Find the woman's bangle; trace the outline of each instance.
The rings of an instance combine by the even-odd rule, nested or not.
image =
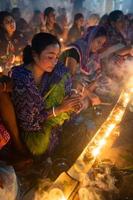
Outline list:
[[[7,86],[7,85],[4,81],[3,83],[3,92],[6,92]]]
[[[56,117],[55,108],[53,106],[53,116]]]
[[[76,93],[74,94],[78,94],[78,93],[77,89],[73,89],[72,87],[71,91],[74,92]]]

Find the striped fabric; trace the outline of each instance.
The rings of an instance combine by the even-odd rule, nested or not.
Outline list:
[[[13,91],[13,100],[17,117],[19,124],[20,128],[25,131],[37,131],[41,130],[41,125],[45,120],[47,116],[47,111],[46,113],[44,98],[45,94],[50,90],[51,85],[56,84],[59,82],[65,73],[68,73],[68,69],[62,64],[58,63],[52,73],[45,73],[43,77],[41,82],[40,89],[38,89],[36,85],[31,71],[26,68],[26,66],[24,66],[14,67],[12,71],[12,78],[14,86]],[[70,92],[71,86],[71,80],[67,79],[65,86],[66,94],[67,96]]]

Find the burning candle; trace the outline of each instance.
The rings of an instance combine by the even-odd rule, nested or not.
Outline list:
[[[109,136],[115,127],[115,124],[109,124],[109,125],[106,130],[105,134],[105,138],[109,137]]]
[[[125,93],[127,92],[124,93],[123,106],[126,107],[130,99],[130,93]]]
[[[98,156],[100,152],[100,148],[98,147],[96,148],[92,151],[92,153],[93,157],[97,157]]]
[[[58,188],[54,188],[50,190],[49,195],[49,200],[66,200],[66,199],[64,195],[62,190]]]
[[[106,140],[105,139],[101,139],[99,142],[99,147],[101,147],[105,145],[106,144]]]
[[[0,78],[3,74],[3,70],[1,66],[0,67]]]
[[[63,187],[63,191],[59,189],[52,189],[51,193],[50,200],[54,199],[59,200],[64,200],[72,194],[74,186],[77,187],[73,184],[71,184],[71,181],[74,180],[81,182],[82,180],[81,175],[83,175],[89,171],[93,165],[96,159],[99,155],[102,149],[105,145],[107,142],[108,137],[112,134],[113,131],[116,127],[121,121],[127,106],[132,96],[132,90],[128,89],[128,91],[122,91],[120,96],[115,106],[105,122],[103,124],[92,139],[88,144],[76,161],[73,166],[69,169],[67,173],[72,178],[68,180],[64,178],[65,179],[60,180],[61,175],[58,179],[58,183],[64,183],[66,180],[67,184]],[[88,195],[84,196],[85,191],[84,188],[81,192],[80,190],[80,196],[84,199],[88,198]],[[70,186],[68,192],[68,185]]]

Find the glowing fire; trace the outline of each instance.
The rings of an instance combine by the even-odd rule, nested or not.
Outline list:
[[[64,187],[63,191],[62,191],[64,195],[62,197],[62,193],[59,192],[58,194],[61,194],[55,199],[60,200],[64,200],[68,199],[69,195],[71,195],[73,189],[69,191],[66,192],[68,185],[72,187],[72,182],[71,184],[70,178],[70,176],[72,180],[76,180],[81,181],[80,179],[80,175],[88,172],[89,170],[92,166],[95,161],[95,160],[100,153],[103,148],[107,143],[109,137],[113,131],[116,127],[121,121],[127,106],[131,98],[133,92],[133,88],[129,89],[128,88],[128,93],[127,91],[123,91],[120,96],[115,106],[107,119],[100,128],[95,135],[81,154],[74,164],[68,171],[66,175],[66,177],[67,177],[69,173],[69,179]],[[62,180],[66,180],[65,177],[62,179],[62,177],[60,175],[55,182],[55,184],[60,183],[61,183],[61,179]]]
[[[53,188],[49,193],[49,200],[66,200],[66,198],[65,198],[63,193],[61,189],[57,188]]]

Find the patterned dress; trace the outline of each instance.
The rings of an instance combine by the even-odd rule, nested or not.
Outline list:
[[[39,155],[45,153],[49,148],[51,151],[51,146],[53,146],[52,150],[55,145],[53,145],[57,139],[58,135],[58,127],[62,125],[66,119],[69,119],[69,113],[63,113],[56,117],[51,118],[47,121],[47,111],[53,107],[55,107],[62,103],[65,96],[70,94],[71,88],[71,79],[67,68],[62,64],[58,63],[55,68],[51,73],[45,73],[41,81],[39,88],[36,85],[31,70],[23,65],[19,67],[14,67],[12,71],[12,78],[14,86],[13,91],[13,96],[12,96],[19,126],[22,137],[28,148],[33,155]]]
[[[0,148],[1,150],[3,146],[7,144],[10,139],[10,136],[8,132],[5,128],[3,124],[1,118],[0,121]]]

